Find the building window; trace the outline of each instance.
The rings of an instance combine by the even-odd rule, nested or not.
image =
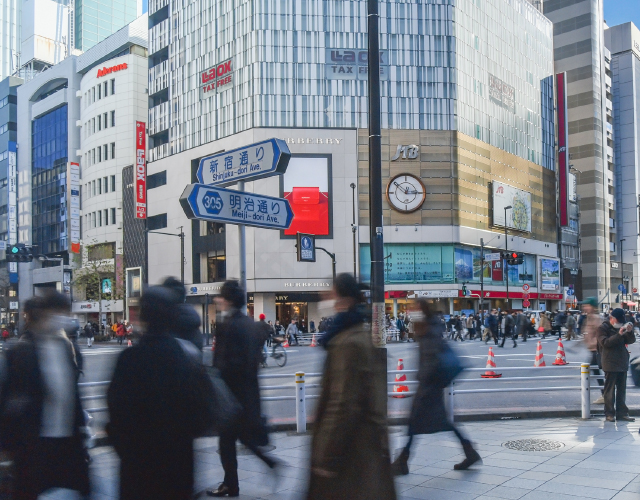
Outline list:
[[[479,37],[477,36],[475,36],[474,41],[474,45],[476,50],[479,50],[479,45],[480,45],[479,41]]]
[[[224,280],[226,277],[226,256],[217,256],[212,257],[207,257],[207,274],[208,282],[214,282]]]
[[[91,164],[94,165],[96,163],[95,148],[93,148],[91,153],[92,159]]]
[[[102,148],[100,147],[99,147],[95,149],[97,149],[97,161],[99,164],[102,160]]]
[[[107,193],[109,192],[108,177],[104,177],[103,180],[104,192]]]
[[[105,112],[103,115],[103,121],[105,130],[108,126],[108,122],[107,117],[108,119],[108,114]]]
[[[111,127],[114,127],[115,125],[115,110],[113,111],[111,111]]]
[[[95,102],[96,98],[95,100],[95,87],[93,87],[92,90],[92,102]]]
[[[98,195],[102,194],[102,186],[101,179],[98,179],[97,182],[97,189]]]
[[[93,118],[92,121],[92,132],[90,133],[95,133],[96,131],[96,127],[95,118]]]
[[[111,224],[114,225],[116,224],[116,210],[115,208],[111,208]]]
[[[95,228],[96,226],[96,214],[94,211],[92,214],[92,227]]]
[[[109,225],[108,210],[109,209],[104,209],[104,216],[105,226],[107,226]]]
[[[115,79],[111,79],[111,93],[112,95],[115,94]]]
[[[98,226],[101,227],[102,227],[102,211],[100,210],[98,211],[97,212],[98,222]]]
[[[107,97],[108,93],[108,82],[105,81],[103,84],[104,90],[104,96]]]
[[[115,157],[115,142],[112,142],[111,145],[111,158],[114,159]]]
[[[101,121],[102,116],[100,115],[98,115],[97,120],[98,127],[98,131],[100,131],[102,128],[102,119]]]
[[[167,213],[153,216],[147,218],[147,230],[155,230],[162,229],[167,227]]]
[[[95,196],[96,196],[96,181],[92,181],[92,195]]]
[[[114,192],[115,192],[116,188],[116,177],[117,176],[113,175],[111,177],[111,191]]]
[[[166,170],[147,176],[147,190],[151,189],[166,185]]]
[[[108,146],[105,144],[103,147],[103,153],[105,161],[108,159]]]
[[[101,87],[99,84],[97,87],[97,97],[99,101],[101,98]]]

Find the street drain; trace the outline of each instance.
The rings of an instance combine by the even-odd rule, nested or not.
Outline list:
[[[564,443],[557,441],[542,439],[523,439],[519,440],[509,441],[502,444],[503,447],[513,450],[522,451],[552,451],[563,447]]]

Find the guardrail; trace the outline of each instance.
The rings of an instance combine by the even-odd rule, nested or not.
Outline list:
[[[591,386],[591,379],[604,379],[604,376],[593,376],[590,371],[599,367],[586,364],[575,365],[536,367],[501,367],[500,372],[528,371],[538,374],[552,370],[581,372],[575,374],[534,376],[522,376],[498,378],[459,378],[445,389],[448,413],[452,419],[455,411],[455,395],[468,394],[522,392],[581,391],[581,415],[584,420],[590,418],[590,389],[600,389],[599,385]],[[294,384],[272,385],[262,385],[261,391],[292,391],[293,394],[277,396],[261,396],[261,401],[295,401],[296,413],[296,427],[299,434],[307,431],[306,400],[319,398],[319,394],[307,394],[305,390],[321,388],[321,383],[306,383],[307,378],[319,378],[323,374],[298,372],[294,374],[271,374],[259,375],[259,380],[276,379],[293,379]],[[478,383],[497,385],[503,382],[525,381],[536,381],[579,380],[580,384],[570,385],[531,387],[485,387],[469,389],[457,389],[461,384]],[[417,380],[392,381],[387,381],[387,386],[399,385],[414,386],[419,384]],[[81,388],[108,386],[108,381],[80,383]],[[391,376],[398,374],[417,374],[418,370],[389,370],[387,374]],[[387,392],[388,396],[397,396],[406,397],[416,395],[416,390],[406,392]],[[106,395],[89,395],[79,398],[83,401],[104,400]],[[487,368],[466,368],[464,373],[474,373],[485,372]],[[89,414],[108,411],[106,407],[86,409]]]

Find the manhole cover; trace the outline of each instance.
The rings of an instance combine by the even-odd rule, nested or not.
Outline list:
[[[509,449],[520,451],[551,451],[556,450],[564,446],[563,442],[543,439],[523,439],[521,440],[516,440],[503,443],[503,446]]]

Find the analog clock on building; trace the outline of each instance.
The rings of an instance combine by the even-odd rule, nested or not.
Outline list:
[[[426,195],[424,185],[417,176],[409,174],[400,174],[391,179],[388,184],[386,192],[388,201],[393,208],[398,211],[404,213],[410,213],[416,211],[423,205]]]

